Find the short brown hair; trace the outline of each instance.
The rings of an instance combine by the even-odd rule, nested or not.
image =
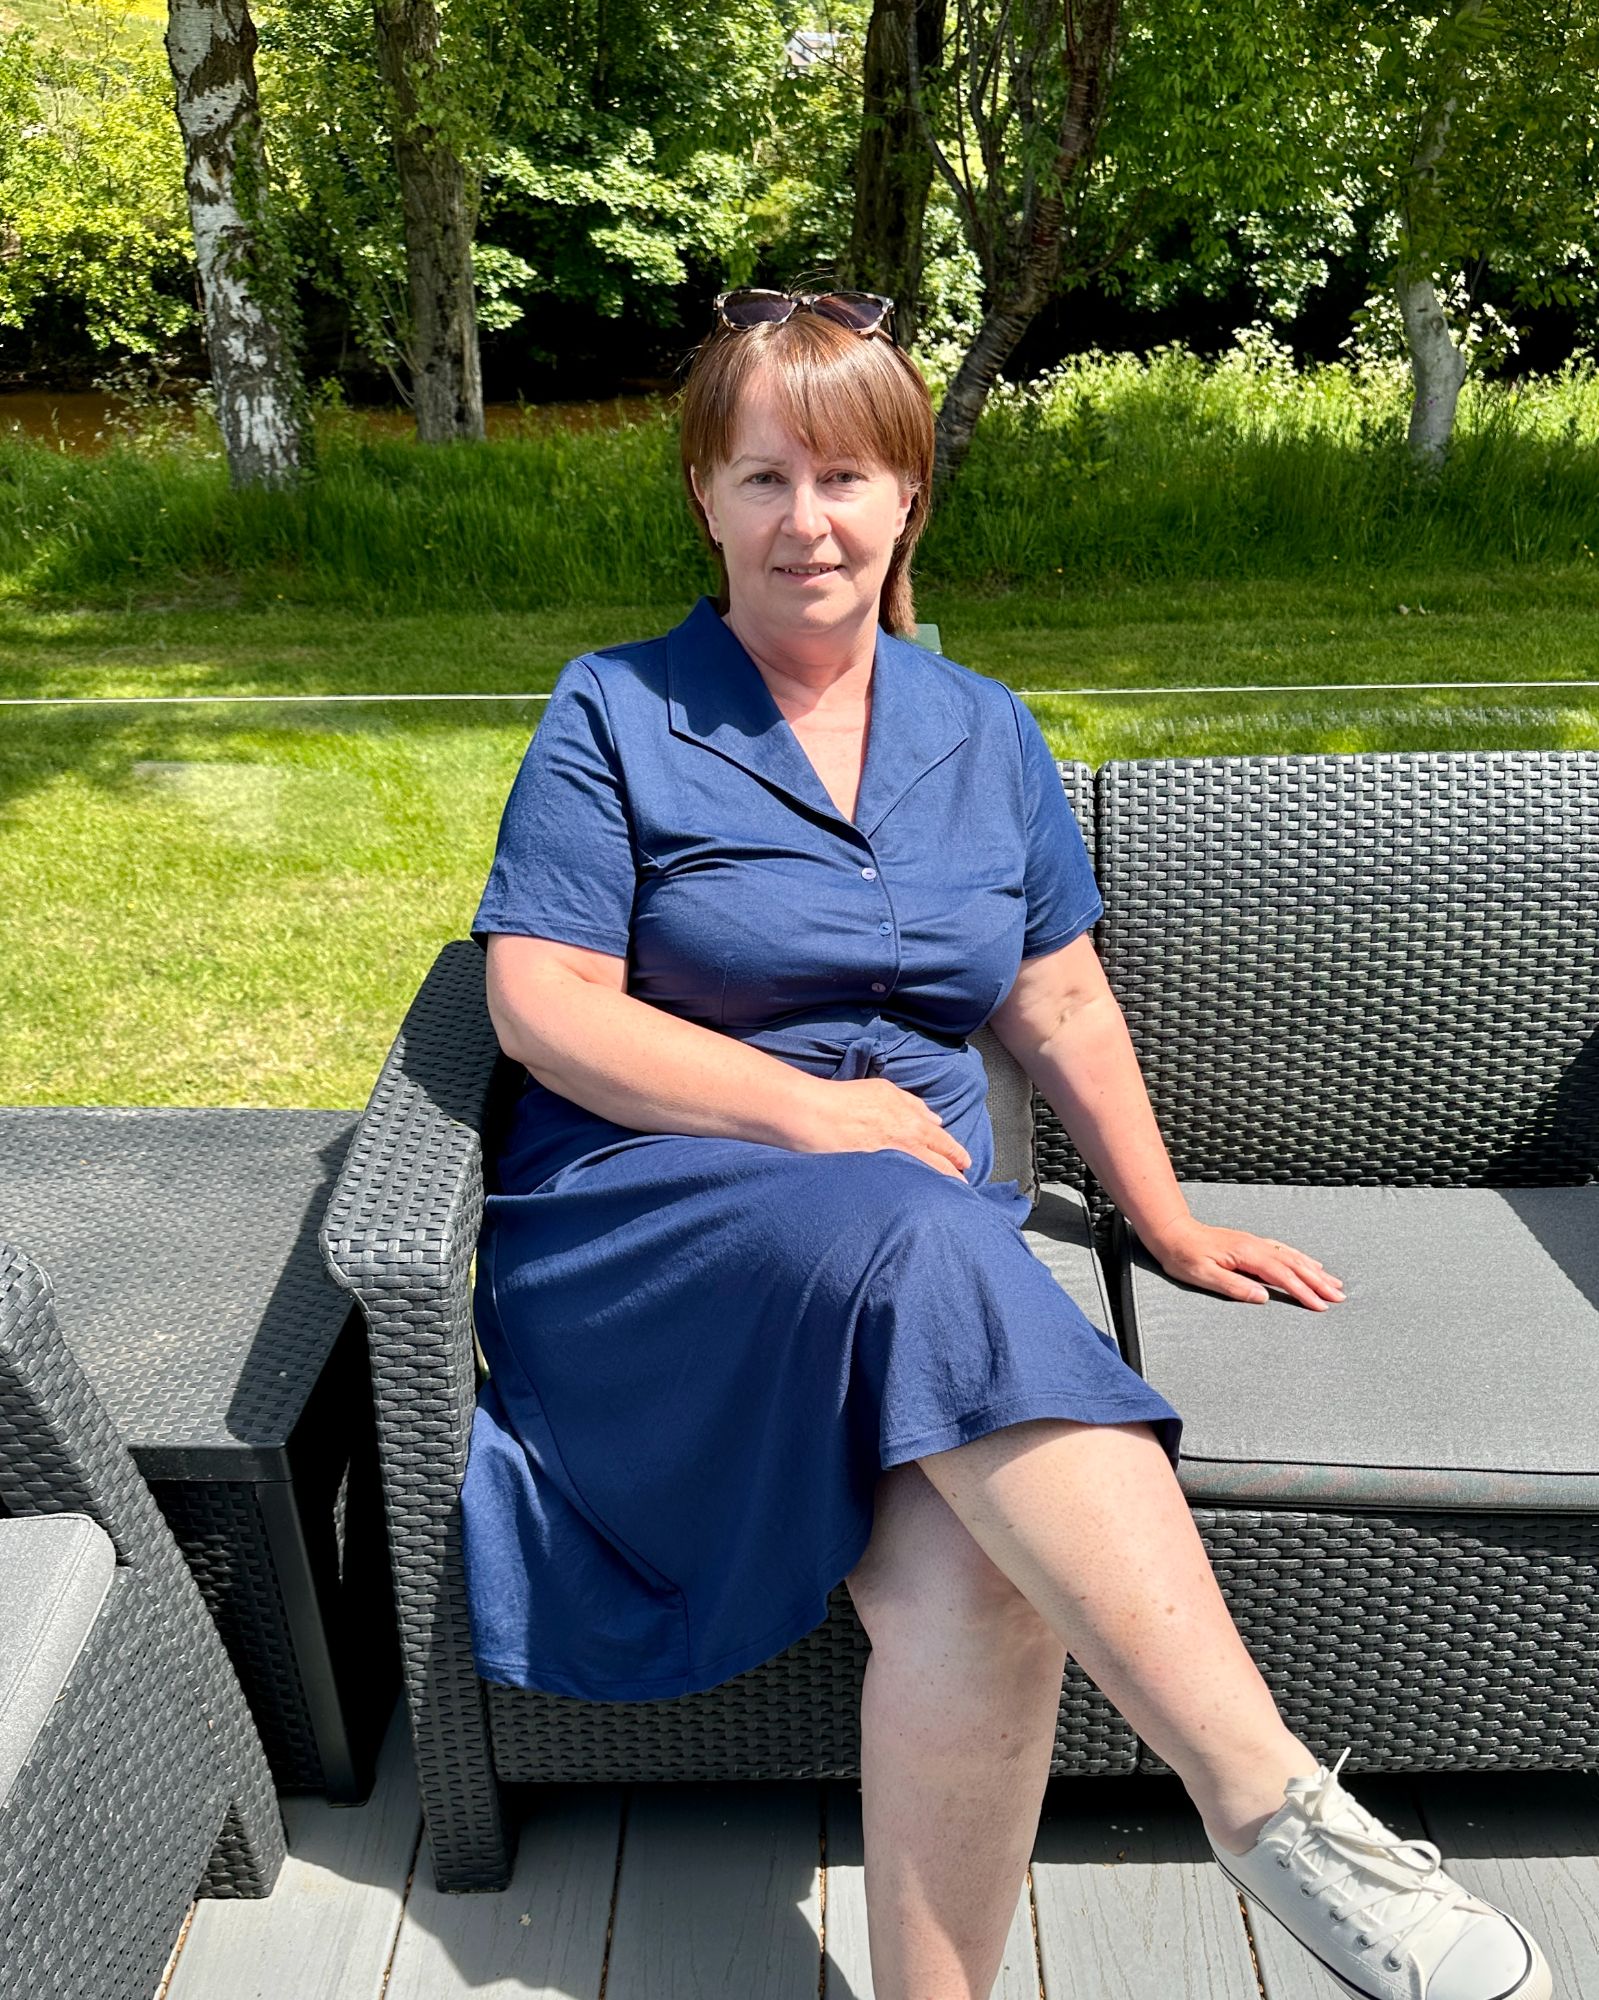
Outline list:
[[[740,399],[757,371],[769,364],[776,410],[785,427],[818,456],[848,452],[884,465],[915,490],[906,524],[895,546],[880,594],[879,625],[910,637],[916,620],[908,565],[926,521],[934,463],[934,412],[926,384],[909,356],[885,338],[864,338],[817,313],[799,309],[785,322],[738,331],[718,329],[698,348],[680,393],[680,458],[689,504],[721,573],[716,608],[725,614],[729,607],[727,569],[689,479],[691,465],[704,477],[729,460]]]

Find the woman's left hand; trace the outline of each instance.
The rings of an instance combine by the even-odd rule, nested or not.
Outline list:
[[[1266,1303],[1270,1294],[1256,1280],[1262,1280],[1314,1310],[1325,1310],[1328,1303],[1344,1300],[1343,1286],[1319,1261],[1283,1243],[1240,1230],[1204,1224],[1190,1217],[1168,1227],[1150,1249],[1168,1276],[1242,1301]]]

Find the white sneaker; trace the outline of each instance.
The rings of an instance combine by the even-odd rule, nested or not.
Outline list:
[[[1288,1779],[1285,1805],[1264,1824],[1251,1851],[1241,1856],[1209,1842],[1218,1863],[1231,1880],[1276,1917],[1346,1992],[1363,2000],[1552,2000],[1552,1974],[1537,1944],[1516,1921],[1444,1873],[1439,1848],[1427,1841],[1402,1839],[1345,1792],[1337,1777],[1349,1753],[1347,1747],[1331,1769],[1321,1765],[1317,1776]]]

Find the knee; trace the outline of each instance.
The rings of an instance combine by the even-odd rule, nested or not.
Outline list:
[[[878,1539],[846,1579],[853,1604],[875,1654],[884,1663],[902,1664],[925,1673],[964,1671],[988,1680],[1011,1674],[1020,1683],[1053,1674],[1057,1684],[1065,1662],[1065,1646],[1030,1602],[956,1523],[957,1531],[942,1538],[936,1553]]]
[[[899,1148],[888,1148],[827,1157],[833,1170],[828,1177],[830,1191],[852,1217],[868,1217],[874,1229],[884,1231],[896,1225],[918,1228],[930,1222],[930,1210],[938,1216],[937,1227],[947,1227],[948,1216],[934,1205],[955,1201],[969,1203],[972,1211],[986,1210],[987,1204],[970,1202],[971,1189],[963,1179],[944,1173]],[[838,1171],[842,1159],[848,1159],[847,1171]]]

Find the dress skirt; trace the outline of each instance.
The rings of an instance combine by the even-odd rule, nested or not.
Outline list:
[[[475,1661],[483,1678],[592,1700],[647,1701],[708,1689],[777,1655],[824,1620],[831,1591],[862,1557],[872,1530],[874,1485],[883,1470],[1031,1418],[1151,1423],[1175,1467],[1183,1419],[1085,1316],[1020,1233],[1030,1206],[1014,1181],[996,1182],[980,1055],[911,1033],[900,1036],[889,1062],[875,1033],[825,1058],[832,1075],[888,1073],[932,1102],[974,1157],[962,1179],[897,1149],[812,1154],[734,1138],[631,1132],[530,1083],[487,1195],[473,1304],[490,1377],[480,1393],[461,1501]]]

